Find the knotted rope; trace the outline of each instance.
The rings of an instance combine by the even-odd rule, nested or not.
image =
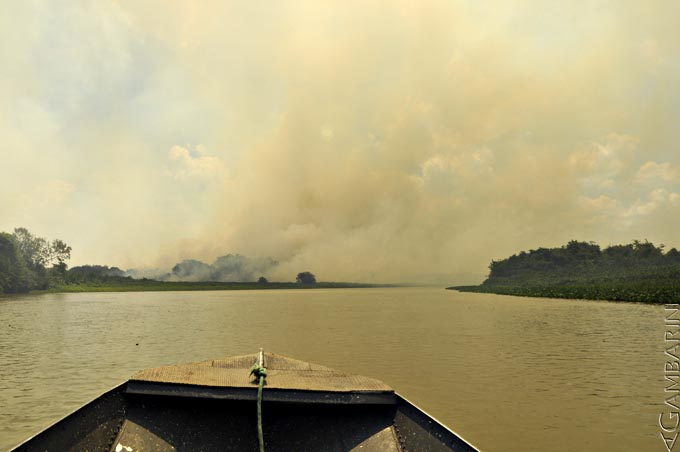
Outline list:
[[[264,444],[262,422],[262,393],[265,379],[267,374],[267,370],[264,366],[264,353],[261,348],[258,362],[254,363],[250,371],[250,375],[254,375],[256,379],[259,379],[257,399],[257,426],[258,430],[259,452],[264,452]]]

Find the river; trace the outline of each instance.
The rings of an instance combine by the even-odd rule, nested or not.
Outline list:
[[[663,406],[664,314],[663,306],[574,300],[560,300],[463,293],[434,288],[379,288],[371,289],[47,294],[0,298],[0,451],[9,448],[143,368],[254,353],[259,348],[350,372],[381,379],[484,451],[664,451],[657,424]]]

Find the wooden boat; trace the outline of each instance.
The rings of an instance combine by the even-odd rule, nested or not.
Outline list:
[[[381,381],[361,376],[344,374],[329,368],[262,351],[256,354],[189,364],[146,369],[133,376],[130,380],[112,389],[13,449],[14,452],[41,451],[98,451],[121,452],[219,451],[246,452],[264,450],[268,452],[418,452],[477,451],[474,446],[395,392]],[[248,374],[254,362],[267,369],[261,399],[262,416],[258,419],[258,379]],[[258,439],[258,420],[262,428],[264,445],[260,445]]]

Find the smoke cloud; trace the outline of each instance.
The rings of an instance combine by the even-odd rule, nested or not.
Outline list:
[[[490,260],[538,246],[558,246],[570,239],[599,241],[604,246],[640,238],[679,247],[680,189],[677,119],[680,115],[680,94],[673,88],[680,79],[680,31],[673,22],[680,12],[677,2],[600,1],[584,4],[521,0],[512,2],[372,1],[332,3],[302,0],[278,5],[233,1],[181,5],[125,1],[68,6],[33,3],[0,6],[0,53],[6,69],[0,77],[0,133],[3,176],[0,180],[0,230],[10,230],[21,224],[41,235],[58,236],[74,247],[72,264],[97,263],[127,267],[169,267],[184,259],[177,271],[188,279],[216,271],[222,278],[259,276],[263,263],[243,262],[239,256],[273,256],[266,275],[275,280],[291,280],[299,271],[310,270],[325,280],[460,283],[481,281]],[[217,259],[226,250],[233,254],[223,262]]]
[[[279,263],[270,258],[261,258],[255,259],[240,255],[234,255],[230,254],[218,257],[212,265],[207,264],[198,260],[188,259],[182,261],[174,266],[169,274],[161,275],[158,279],[173,281],[209,281],[232,282],[251,282],[255,281],[260,277],[269,275]]]

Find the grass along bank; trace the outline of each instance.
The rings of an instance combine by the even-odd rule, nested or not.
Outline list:
[[[458,286],[448,287],[449,290],[456,290],[464,292],[489,293],[518,296],[552,298],[580,299],[652,303],[680,303],[680,287],[665,283],[657,285],[651,284],[627,284],[623,282],[605,284],[601,282],[594,282],[589,284],[541,285],[509,286],[498,285]]]
[[[353,288],[392,287],[388,285],[334,282],[319,282],[312,284],[304,284],[289,282],[270,282],[264,283],[250,282],[170,282],[145,279],[134,279],[122,278],[117,281],[88,282],[56,285],[45,291],[34,291],[34,293],[63,293],[86,292],[129,292],[152,291],[194,291],[229,290],[271,290],[304,289]]]

